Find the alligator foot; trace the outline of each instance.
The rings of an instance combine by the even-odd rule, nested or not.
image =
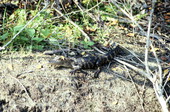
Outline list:
[[[87,76],[88,75],[90,74],[84,71],[85,70],[81,70],[79,71]]]
[[[77,70],[71,70],[70,73],[71,75],[75,75],[75,74]]]
[[[71,71],[70,72],[71,75],[75,75],[76,72],[82,73],[86,75],[90,75],[88,73],[83,70],[76,69]]]

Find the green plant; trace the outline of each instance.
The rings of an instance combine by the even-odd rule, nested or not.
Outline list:
[[[70,19],[82,29],[87,33],[92,41],[87,40],[84,36],[81,31],[80,31],[66,20],[61,18],[55,19],[50,19],[54,17],[52,10],[49,8],[46,9],[42,12],[14,39],[10,45],[12,47],[18,50],[22,47],[21,46],[28,50],[43,50],[47,46],[51,45],[51,46],[47,48],[54,47],[58,47],[59,45],[62,47],[69,47],[82,46],[85,48],[89,48],[94,45],[94,42],[105,43],[110,39],[109,35],[114,28],[117,24],[117,23],[113,21],[115,17],[118,17],[117,14],[118,9],[112,4],[108,2],[104,1],[98,5],[99,1],[95,0],[85,0],[81,3],[85,8],[89,8],[88,11],[84,9],[75,13],[69,14],[66,17]],[[9,18],[7,17],[3,23],[3,28],[2,33],[0,36],[0,40],[2,44],[6,43],[18,33],[25,25],[25,24],[39,12],[41,6],[37,4],[37,6],[36,10],[24,9],[19,9],[14,12]],[[135,19],[139,20],[144,17],[146,16],[139,13],[138,12]],[[72,11],[75,11],[77,6],[75,4]],[[90,14],[94,15],[94,17],[89,17]],[[128,9],[130,6],[126,3]],[[108,23],[112,23],[112,25],[108,25]],[[100,25],[104,25],[104,27],[100,27]],[[41,4],[40,0],[38,4]],[[113,24],[114,22],[115,26]],[[94,9],[89,9],[92,8]]]

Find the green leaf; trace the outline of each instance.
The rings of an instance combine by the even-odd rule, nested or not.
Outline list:
[[[0,40],[4,40],[8,37],[9,33],[7,33],[3,34],[1,37],[0,35]]]
[[[50,33],[51,33],[50,29],[42,29],[41,31],[41,35],[45,38],[47,38]]]
[[[49,38],[49,43],[54,45],[58,43],[58,40],[54,38]]]
[[[44,40],[44,38],[34,37],[36,38],[32,38],[32,40],[38,43]]]
[[[14,32],[15,34],[19,31],[25,26],[23,25],[19,25],[14,27]]]
[[[26,31],[27,35],[31,37],[34,37],[35,33],[35,29],[31,28],[27,28]]]
[[[87,42],[89,46],[91,46],[95,44],[93,41],[89,41]]]
[[[147,16],[147,14],[138,14],[135,16],[136,20],[139,20]]]
[[[84,46],[84,48],[89,48],[89,46],[91,46],[95,44],[94,42],[90,41],[81,41],[81,42]]]
[[[18,21],[18,25],[23,24],[26,22],[26,16],[27,18],[26,10],[25,9],[21,9],[18,14],[18,19],[19,17]]]
[[[32,49],[43,50],[43,47],[45,46],[41,45],[34,45],[33,44]]]
[[[32,45],[25,47],[29,50],[33,49],[34,50],[43,50],[44,46],[42,45]]]
[[[23,36],[19,36],[22,41],[29,41],[29,39],[27,37]]]

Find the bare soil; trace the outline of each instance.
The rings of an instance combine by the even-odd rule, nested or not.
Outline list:
[[[78,73],[74,75],[70,75],[69,71],[72,69],[65,69],[67,68],[60,69],[56,69],[48,65],[47,63],[49,59],[53,58],[53,56],[46,56],[41,53],[26,53],[16,52],[11,54],[1,53],[0,62],[0,112],[61,112],[65,111],[74,112],[145,112],[160,112],[161,110],[158,102],[156,98],[152,87],[149,81],[148,81],[143,77],[130,70],[126,69],[118,63],[113,63],[109,68],[105,67],[100,74],[100,78],[96,79],[93,78],[93,74],[96,70],[87,70],[90,75],[86,76],[81,73]]]

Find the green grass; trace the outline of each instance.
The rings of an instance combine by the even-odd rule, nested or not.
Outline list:
[[[111,30],[114,30],[114,25],[119,25],[119,23],[117,24],[105,26],[106,28],[99,27],[100,24],[95,21],[90,17],[88,13],[92,13],[96,16],[101,17],[102,21],[105,23],[113,23],[113,21],[107,18],[115,19],[113,18],[117,17],[117,13],[118,9],[112,4],[108,3],[103,4],[103,3],[88,12],[80,11],[67,16],[69,18],[88,34],[90,38],[91,36],[92,41],[87,40],[82,34],[79,30],[70,23],[62,18],[54,19],[53,10],[49,8],[45,10],[28,25],[12,42],[12,43],[7,47],[15,49],[13,50],[20,50],[18,49],[23,48],[26,50],[41,50],[49,48],[58,48],[58,46],[63,47],[68,47],[72,48],[78,46],[80,46],[88,49],[96,43],[100,43],[104,44],[105,42],[109,40],[109,33],[111,33]],[[19,9],[14,12],[10,17],[6,17],[6,18],[3,23],[2,34],[0,35],[0,39],[1,43],[5,44],[17,33],[21,30],[26,23],[40,11],[40,5],[37,5],[37,6],[36,10],[24,9]],[[85,0],[82,2],[84,6],[89,9],[94,7],[98,2],[94,0],[94,1],[89,0]],[[138,14],[136,19],[140,19],[145,15]],[[78,10],[78,8],[73,8],[72,11],[73,12]]]

